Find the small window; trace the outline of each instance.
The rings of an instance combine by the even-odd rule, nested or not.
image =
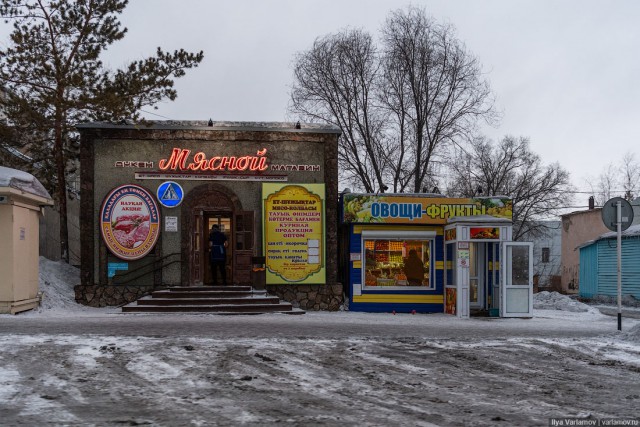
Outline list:
[[[549,262],[550,254],[550,249],[547,247],[543,248],[542,249],[541,255],[542,261],[541,259],[542,263],[547,263]]]

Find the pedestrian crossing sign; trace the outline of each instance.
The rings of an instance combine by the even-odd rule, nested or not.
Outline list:
[[[159,186],[157,190],[157,197],[160,204],[164,206],[169,208],[176,207],[182,202],[184,196],[184,192],[181,186],[177,183],[173,181],[166,181]]]

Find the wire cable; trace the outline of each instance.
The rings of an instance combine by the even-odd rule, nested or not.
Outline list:
[[[140,111],[144,113],[145,113],[159,117],[169,120],[174,120],[174,119],[158,114],[144,110],[141,109]]]

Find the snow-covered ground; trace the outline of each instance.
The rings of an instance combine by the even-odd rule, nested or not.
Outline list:
[[[615,319],[563,295],[544,293],[536,294],[534,319],[456,318],[443,315],[401,315],[339,312],[308,313],[302,316],[120,315],[113,309],[94,309],[75,305],[72,286],[79,281],[77,269],[41,258],[41,289],[45,294],[42,308],[16,316],[0,315],[0,425],[276,425],[465,425],[494,426],[549,425],[549,417],[575,417],[597,419],[638,417],[640,403],[640,320],[625,319],[623,333],[617,332]]]

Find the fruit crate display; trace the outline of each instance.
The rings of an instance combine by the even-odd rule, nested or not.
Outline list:
[[[404,261],[402,255],[402,253],[390,253],[389,256],[389,261],[393,263],[395,263],[402,264]]]
[[[372,262],[388,264],[394,264],[401,265],[404,261],[402,254],[404,245],[404,242],[400,241],[376,240],[366,240],[364,243],[366,253],[365,258],[367,262]]]
[[[378,263],[388,263],[389,261],[389,254],[384,252],[376,252],[375,255],[375,261]]]
[[[398,241],[390,241],[389,244],[389,250],[392,251],[402,251],[404,244],[404,242]]]
[[[377,240],[375,242],[375,250],[378,251],[388,251],[389,249],[389,241]]]

